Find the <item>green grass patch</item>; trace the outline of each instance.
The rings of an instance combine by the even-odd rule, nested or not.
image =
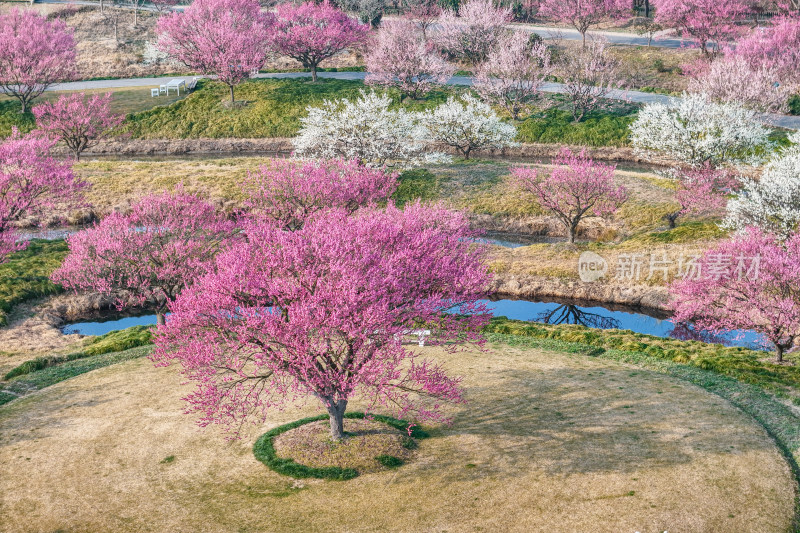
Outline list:
[[[3,378],[7,380],[68,362],[93,356],[122,351],[137,347],[148,345],[152,343],[152,335],[149,326],[135,326],[123,330],[113,331],[101,336],[91,338],[84,349],[76,352],[61,356],[53,356],[39,357],[25,362],[8,372]]]
[[[615,146],[620,147],[629,145],[629,126],[635,119],[636,115],[635,111],[624,113],[610,113],[602,111],[598,111],[588,114],[580,123],[574,123],[571,113],[561,109],[553,108],[540,113],[536,114],[517,124],[518,130],[517,139],[522,142],[531,143],[562,144],[589,146]]]
[[[7,325],[7,315],[14,306],[28,300],[60,293],[64,289],[50,281],[49,276],[60,265],[68,250],[65,240],[48,241],[40,240],[35,240],[30,242],[25,250],[11,254],[7,262],[0,265],[0,325]]]
[[[440,190],[438,177],[426,169],[414,169],[402,172],[398,178],[398,186],[392,198],[398,207],[402,207],[407,203],[419,200],[425,202],[439,199]]]
[[[272,441],[279,435],[288,431],[309,423],[326,420],[330,417],[326,414],[317,416],[305,418],[274,428],[261,436],[254,444],[253,451],[256,458],[272,470],[281,474],[296,478],[315,478],[337,480],[347,480],[358,476],[359,472],[352,468],[330,467],[311,467],[297,463],[292,459],[278,457]],[[385,424],[402,431],[406,431],[409,427],[408,422],[391,417],[374,414],[366,415],[360,412],[345,413],[344,418],[351,419],[362,419],[366,417]],[[429,437],[428,433],[416,426],[411,426],[409,437],[416,439],[423,439]],[[393,459],[400,460],[394,456]]]
[[[50,386],[54,384],[103,367],[122,362],[147,356],[152,351],[152,346],[143,346],[120,352],[116,352],[82,358],[33,372],[13,378],[2,385],[0,392],[0,404],[6,403],[21,395]]]
[[[800,366],[780,365],[761,360],[769,354],[740,347],[726,347],[718,344],[662,338],[623,330],[602,330],[573,325],[561,325],[557,326],[510,320],[505,317],[494,317],[486,329],[487,334],[510,335],[579,344],[590,348],[594,356],[609,350],[640,353],[656,359],[683,364],[709,371],[757,386],[779,397],[790,399],[800,398]]]
[[[404,464],[403,460],[397,457],[390,455],[384,455],[375,456],[376,461],[382,465],[388,468],[396,468]]]
[[[679,220],[679,225],[675,228],[664,231],[656,232],[652,232],[635,236],[628,240],[625,244],[658,245],[669,244],[690,243],[705,240],[721,239],[728,235],[728,231],[722,228],[715,222],[710,222],[694,221],[682,223]]]

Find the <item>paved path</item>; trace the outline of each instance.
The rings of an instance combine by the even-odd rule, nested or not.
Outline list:
[[[165,83],[177,77],[156,77],[152,78],[137,78],[70,82],[53,85],[47,90],[56,91],[135,87],[151,87]],[[617,90],[610,92],[608,98],[644,104],[651,103],[671,103],[679,100],[679,98],[664,95],[634,91],[626,91]],[[800,130],[800,116],[790,116],[769,114],[761,116],[762,121],[767,124],[788,129]],[[325,78],[347,80],[363,80],[366,74],[362,72],[319,72],[318,77]],[[309,77],[311,73],[303,72],[286,73],[258,74],[257,78],[274,78],[281,79]],[[562,83],[545,83],[542,88],[543,92],[560,93],[564,91]],[[451,85],[467,86],[471,85],[471,78],[462,76],[455,76],[447,82]],[[181,77],[188,82],[192,77]]]

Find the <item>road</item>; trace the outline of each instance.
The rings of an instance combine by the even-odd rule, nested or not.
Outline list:
[[[95,89],[137,87],[150,87],[164,84],[176,77],[155,77],[151,78],[136,78],[69,82],[52,85],[48,90],[53,91],[88,90]],[[642,104],[655,103],[669,103],[676,102],[680,98],[658,94],[632,91],[615,90],[608,94],[608,98]],[[800,116],[790,116],[771,114],[760,115],[760,120],[766,124],[787,129],[800,130]],[[318,77],[346,80],[363,80],[366,74],[362,72],[319,72]],[[272,78],[281,79],[309,77],[311,73],[303,72],[259,74],[257,78]],[[542,88],[543,92],[555,93],[564,93],[563,83],[545,83]],[[462,76],[455,76],[448,81],[448,85],[471,86],[471,78]],[[192,77],[182,77],[188,81]]]

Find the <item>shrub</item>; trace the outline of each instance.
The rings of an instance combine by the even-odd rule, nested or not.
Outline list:
[[[578,123],[572,122],[572,116],[569,112],[557,109],[550,109],[537,116],[533,116],[518,124],[518,141],[532,143],[541,143],[564,144],[586,146],[629,146],[629,127],[635,118],[635,114],[615,114],[597,111],[586,115],[582,121]]]

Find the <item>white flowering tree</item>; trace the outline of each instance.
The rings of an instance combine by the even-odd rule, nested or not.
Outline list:
[[[308,107],[308,116],[300,119],[301,128],[294,142],[297,156],[321,159],[342,158],[348,160],[356,159],[368,166],[393,166],[410,167],[429,162],[443,161],[447,159],[446,154],[428,151],[427,130],[421,123],[419,115],[402,109],[389,110],[391,101],[388,95],[362,91],[360,97],[352,101],[345,99],[324,101],[321,107]]]
[[[765,166],[759,180],[745,179],[743,192],[728,202],[727,216],[723,224],[728,228],[740,231],[749,226],[757,226],[766,231],[787,238],[800,227],[800,131],[790,138],[795,144]]]
[[[422,119],[428,131],[428,137],[432,142],[446,145],[453,148],[467,160],[472,152],[477,149],[500,149],[518,145],[514,140],[518,130],[511,124],[504,122],[490,106],[468,92],[460,97],[449,97],[446,103],[424,113]]]
[[[638,114],[637,119],[630,125],[630,139],[635,149],[647,157],[662,156],[677,160],[696,169],[707,164],[716,167],[728,163],[760,163],[770,148],[769,130],[757,121],[755,112],[736,103],[715,103],[708,96],[701,94],[684,94],[680,100],[668,105],[657,103],[646,105]]]

